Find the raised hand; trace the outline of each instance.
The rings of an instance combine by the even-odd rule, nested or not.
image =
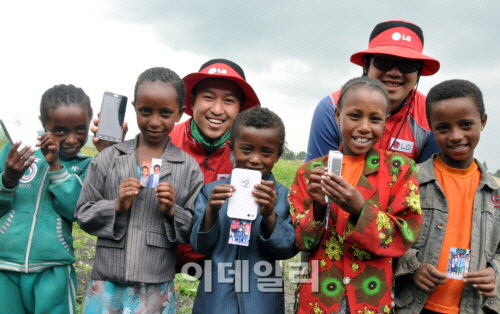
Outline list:
[[[140,190],[140,183],[139,179],[133,177],[129,177],[122,182],[119,187],[118,198],[116,205],[116,213],[118,214],[128,211],[134,199],[138,194]]]
[[[159,182],[155,190],[160,204],[160,209],[167,217],[167,219],[172,220],[174,216],[175,212],[174,208],[175,198],[175,191],[173,187],[167,182]]]
[[[326,208],[325,192],[324,192],[322,183],[322,179],[327,173],[327,168],[318,166],[311,170],[310,175],[308,179],[309,180],[307,192],[311,197],[313,201],[313,207],[314,219],[318,221],[322,221],[324,219]]]
[[[214,186],[211,192],[206,208],[205,215],[203,223],[203,231],[206,232],[210,230],[214,223],[222,206],[228,198],[232,196],[232,192],[236,191],[235,187],[229,184],[220,184],[215,186]]]
[[[3,185],[7,188],[11,189],[17,186],[19,179],[21,179],[25,172],[31,165],[35,159],[33,155],[34,151],[29,145],[25,147],[18,152],[17,149],[21,146],[21,141],[19,141],[13,145],[9,151],[9,153],[5,162],[3,175],[2,176]]]
[[[276,193],[274,183],[273,181],[267,181],[261,180],[261,184],[255,184],[255,190],[251,193],[256,197],[256,201],[260,206],[260,213],[263,218],[263,221],[266,227],[267,231],[269,235],[273,232],[276,222],[276,216],[274,208],[276,201]]]
[[[94,126],[89,127],[94,134],[94,138],[93,136],[92,141],[97,150],[100,152],[104,149],[116,143],[100,139],[96,137],[96,134],[98,130],[98,127],[100,112],[97,113],[97,118],[93,119]],[[122,141],[123,141],[128,130],[128,123],[124,121],[123,126],[123,130]]]
[[[333,173],[329,173],[322,177],[322,189],[325,195],[332,201],[339,206],[345,211],[355,215],[358,217],[361,213],[365,200],[360,192],[354,187],[338,176]]]
[[[41,148],[42,153],[45,157],[46,162],[48,163],[51,171],[57,171],[62,168],[60,164],[59,157],[59,142],[52,132],[47,132],[37,137],[38,141],[37,146]]]

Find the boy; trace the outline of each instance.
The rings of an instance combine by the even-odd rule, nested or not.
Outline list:
[[[277,182],[271,172],[272,168],[283,152],[285,137],[284,125],[280,118],[268,109],[257,107],[238,114],[232,126],[229,141],[237,168],[241,168],[259,170],[262,174],[262,184],[256,184],[253,193],[260,208],[260,213],[252,223],[248,247],[228,244],[232,219],[227,216],[227,200],[236,188],[230,184],[230,177],[204,186],[197,199],[195,207],[195,222],[191,235],[191,243],[195,251],[209,256],[212,272],[206,270],[200,282],[192,313],[284,313],[284,302],[283,285],[277,260],[288,259],[295,255],[296,249],[294,245],[295,237],[292,225],[287,198],[288,189]],[[273,289],[266,291],[266,286]]]
[[[441,83],[432,88],[427,96],[426,105],[427,116],[431,129],[442,152],[422,164],[419,171],[419,180],[423,221],[419,236],[413,246],[399,261],[396,268],[394,292],[397,313],[480,313],[491,311],[500,312],[500,306],[498,281],[496,279],[500,262],[500,191],[498,184],[482,165],[474,159],[473,154],[487,120],[481,92],[477,86],[466,80],[449,80]],[[470,250],[470,266],[463,280],[447,278],[446,270],[451,248],[458,248]],[[457,258],[455,265],[455,272],[462,266]]]
[[[234,166],[234,159],[230,154],[230,150],[227,142],[229,137],[232,122],[239,112],[260,105],[259,99],[253,89],[246,81],[243,69],[234,62],[224,59],[214,59],[208,61],[201,66],[199,72],[189,74],[182,79],[186,88],[185,113],[193,117],[182,123],[178,123],[170,134],[173,143],[196,159],[204,175],[205,184],[228,177]],[[200,262],[204,256],[193,251],[189,245],[178,245],[177,258],[177,272],[180,272],[182,265],[191,262]]]

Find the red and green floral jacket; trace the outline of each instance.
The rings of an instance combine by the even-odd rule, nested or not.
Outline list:
[[[421,212],[417,173],[414,161],[400,154],[371,149],[367,154],[364,168],[356,187],[366,200],[357,222],[353,219],[337,205],[332,202],[328,221],[314,221],[313,202],[307,191],[310,172],[315,166],[326,166],[328,155],[307,162],[298,171],[290,191],[289,197],[292,220],[296,234],[296,244],[300,250],[310,252],[308,273],[298,288],[298,296],[295,313],[337,313],[343,295],[347,296],[351,313],[371,314],[380,313],[389,313],[394,304],[391,290],[393,273],[392,268],[392,258],[403,255],[411,246],[419,233],[421,221]]]

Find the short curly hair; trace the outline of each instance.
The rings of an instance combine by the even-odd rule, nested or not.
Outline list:
[[[481,118],[485,117],[485,109],[482,92],[475,84],[467,80],[457,79],[444,81],[432,87],[427,96],[426,101],[426,112],[427,120],[430,122],[431,111],[437,102],[449,99],[467,97],[471,98],[478,110]]]
[[[285,136],[285,127],[281,118],[275,113],[267,108],[257,107],[253,107],[238,114],[234,120],[231,128],[229,140],[230,145],[234,147],[235,142],[239,135],[240,130],[242,126],[250,127],[254,127],[258,129],[268,128],[271,129],[276,129],[278,132],[279,154],[282,154],[284,150]]]

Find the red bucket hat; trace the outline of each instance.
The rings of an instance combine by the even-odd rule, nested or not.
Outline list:
[[[369,48],[360,52],[353,54],[350,59],[352,63],[362,66],[364,66],[364,57],[368,54],[382,54],[400,57],[410,59],[417,59],[422,61],[423,65],[421,76],[427,76],[435,74],[440,69],[440,63],[436,59],[422,54],[423,46],[424,42],[423,33],[420,27],[415,24],[406,21],[398,20],[384,21],[375,26],[370,36],[369,43]]]
[[[208,61],[201,66],[199,71],[186,75],[183,79],[186,88],[185,107],[185,113],[191,116],[193,114],[191,106],[192,102],[192,96],[191,96],[193,88],[202,80],[211,78],[218,79],[226,79],[232,81],[240,87],[244,95],[243,105],[240,111],[243,111],[256,106],[260,106],[260,102],[254,90],[246,81],[243,69],[234,62],[224,59],[213,59]]]

